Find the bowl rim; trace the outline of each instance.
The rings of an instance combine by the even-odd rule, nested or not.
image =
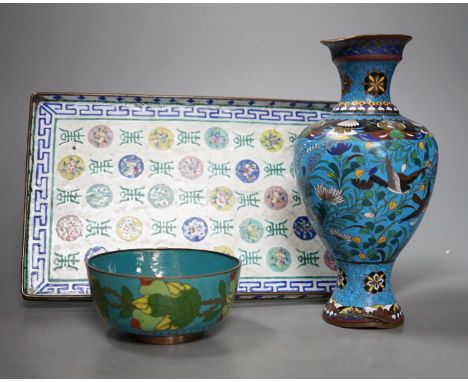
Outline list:
[[[152,279],[156,280],[179,279],[187,279],[209,277],[233,272],[238,270],[241,266],[241,261],[237,257],[217,251],[200,249],[173,247],[159,247],[157,248],[133,248],[108,251],[92,256],[86,260],[85,264],[88,272],[91,271],[113,276],[136,279]],[[152,276],[134,275],[123,273],[111,272],[103,270],[89,264],[89,261],[97,257],[132,251],[148,252],[151,251],[160,251],[162,250],[177,250],[187,252],[187,251],[202,252],[206,252],[226,257],[237,261],[237,264],[233,267],[223,271],[185,276],[182,275],[178,276]]]

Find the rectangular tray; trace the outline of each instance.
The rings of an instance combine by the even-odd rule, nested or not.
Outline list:
[[[329,102],[200,97],[175,97],[97,94],[60,94],[40,93],[32,95],[28,140],[22,268],[22,295],[29,299],[89,299],[90,293],[84,262],[86,257],[104,250],[167,247],[214,249],[231,253],[240,258],[243,263],[238,291],[239,298],[280,298],[325,297],[335,286],[335,274],[323,262],[324,246],[313,231],[303,231],[305,211],[291,171],[294,141],[305,126],[326,116],[334,104]]]

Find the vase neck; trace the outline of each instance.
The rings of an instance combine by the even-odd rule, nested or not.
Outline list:
[[[398,108],[391,102],[390,91],[391,80],[395,69],[402,57],[403,48],[410,39],[410,36],[398,35],[364,35],[345,39],[322,41],[330,49],[333,61],[338,69],[341,80],[342,94],[340,102],[334,108],[334,113],[392,114],[399,114]]]

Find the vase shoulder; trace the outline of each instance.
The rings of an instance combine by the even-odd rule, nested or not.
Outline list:
[[[365,141],[373,142],[395,140],[404,140],[417,141],[434,137],[430,131],[421,124],[404,117],[399,114],[393,115],[378,115],[366,116],[350,114],[346,115],[333,114],[324,120],[310,125],[303,130],[299,137],[301,138],[314,140],[321,139],[342,140]]]

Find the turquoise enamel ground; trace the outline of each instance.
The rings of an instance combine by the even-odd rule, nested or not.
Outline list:
[[[370,327],[387,328],[399,326],[403,321],[403,314],[391,290],[391,273],[394,261],[415,232],[425,213],[433,190],[437,171],[438,151],[435,139],[425,127],[400,115],[390,98],[390,84],[395,67],[401,59],[404,46],[412,38],[402,35],[364,35],[349,38],[322,42],[331,49],[333,61],[337,65],[342,84],[342,98],[332,114],[323,121],[311,125],[302,132],[295,144],[295,168],[298,185],[313,227],[335,260],[338,273],[337,286],[324,311],[324,319],[334,325],[348,327]]]

